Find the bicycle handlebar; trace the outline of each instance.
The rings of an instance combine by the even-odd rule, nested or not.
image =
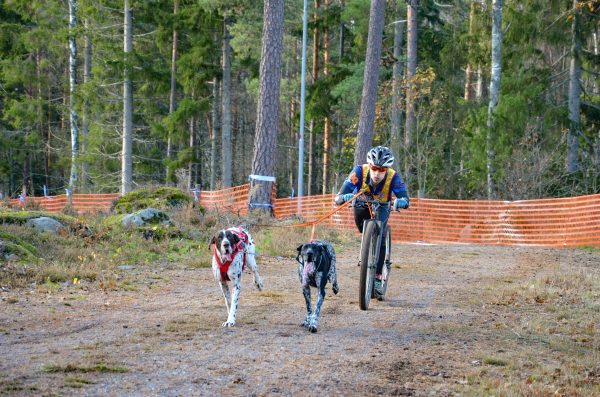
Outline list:
[[[375,207],[389,207],[391,206],[391,202],[382,202],[378,200],[374,199],[368,199],[370,198],[365,199],[361,199],[357,198],[354,203],[354,206],[359,206],[367,204],[369,204]]]

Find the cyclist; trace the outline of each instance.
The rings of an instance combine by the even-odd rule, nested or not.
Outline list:
[[[367,197],[386,203],[391,201],[391,207],[396,211],[408,208],[410,204],[407,188],[400,175],[391,168],[394,162],[394,157],[389,148],[381,146],[371,148],[367,155],[367,164],[356,166],[345,180],[339,192],[335,198],[335,204],[340,205],[351,199],[361,188]],[[354,208],[354,217],[357,228],[361,234],[364,220],[371,218],[369,209],[363,202],[360,195],[356,200]],[[382,299],[382,274],[385,252],[385,242],[382,238],[381,254],[378,260],[375,279],[375,298]],[[379,209],[378,220],[382,221],[384,231],[389,215],[390,207],[384,206]],[[392,192],[396,197],[392,203]]]

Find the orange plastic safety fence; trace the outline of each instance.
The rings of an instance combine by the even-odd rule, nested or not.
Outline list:
[[[391,214],[389,220],[392,232],[392,239],[397,242],[432,243],[491,244],[500,245],[525,245],[555,247],[569,247],[587,245],[600,246],[600,195],[591,195],[570,198],[510,201],[412,199],[410,209]],[[276,199],[275,213],[278,218],[298,216],[305,221],[311,221],[334,208],[333,195],[325,195],[288,199]],[[342,229],[350,228],[358,231],[355,225],[351,208],[333,214],[324,224]]]
[[[60,212],[68,206],[75,212],[81,214],[86,213],[109,212],[114,200],[121,195],[117,193],[111,193],[107,194],[71,194],[70,201],[67,195],[48,196],[38,197],[26,197],[23,202],[19,199],[12,199],[8,200],[9,205],[13,207],[37,207],[50,212]]]
[[[600,194],[568,198],[508,201],[412,199],[410,209],[391,214],[389,221],[392,232],[392,238],[395,242],[481,244],[559,247],[571,247],[587,245],[600,246]],[[337,208],[333,203],[334,195],[328,194],[295,198],[273,198],[274,216],[279,219],[293,219],[300,223],[312,224],[317,221],[334,228],[356,230],[352,208],[344,208],[320,220]],[[233,212],[243,216],[248,213],[248,196],[250,184],[214,191],[201,191],[199,195],[200,207],[225,212]],[[71,209],[79,213],[108,211],[119,193],[109,194],[71,194]],[[49,211],[60,211],[68,205],[67,195],[46,197],[27,197],[27,201],[33,201],[38,206]],[[17,199],[7,200],[14,208],[24,204]]]
[[[199,203],[201,207],[208,209],[227,212],[232,212],[243,216],[247,214],[248,210],[248,196],[250,185],[248,184],[238,186],[214,191],[201,191],[199,197]]]

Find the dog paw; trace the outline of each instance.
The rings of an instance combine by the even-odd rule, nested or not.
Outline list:
[[[235,326],[235,322],[233,321],[227,321],[222,324],[222,327],[231,327]]]
[[[255,281],[255,285],[258,290],[261,291],[263,290],[264,286],[262,282],[262,280],[258,280],[260,281]]]
[[[335,295],[337,295],[339,291],[339,287],[337,283],[332,285],[332,290]]]
[[[311,325],[307,328],[309,329],[311,333],[316,333],[317,331],[317,326],[313,324],[314,325]]]

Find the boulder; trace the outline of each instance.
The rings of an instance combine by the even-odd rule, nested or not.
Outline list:
[[[164,212],[154,208],[147,208],[131,214],[125,215],[122,219],[122,226],[130,226],[139,227],[147,225],[153,225],[157,224],[170,225],[171,223],[169,216]]]
[[[27,224],[37,230],[47,232],[54,234],[57,234],[59,230],[66,229],[64,225],[52,218],[46,217],[40,217],[36,218],[28,219]]]

